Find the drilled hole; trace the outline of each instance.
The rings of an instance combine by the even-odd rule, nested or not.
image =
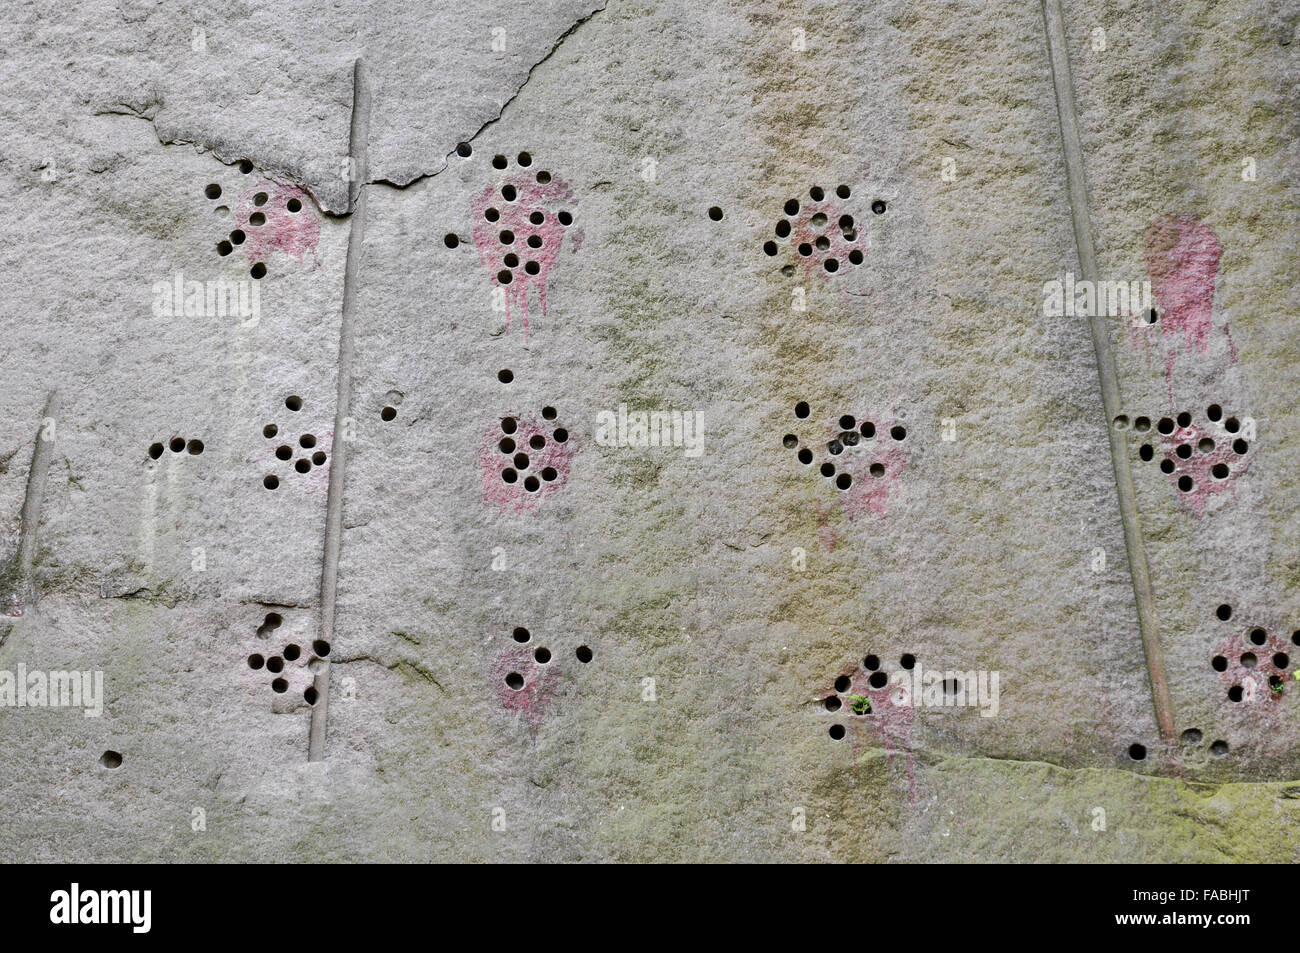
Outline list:
[[[282,671],[284,667],[284,661],[282,657],[278,656],[272,656],[267,660],[266,665],[267,670],[273,673],[278,673]]]
[[[115,770],[121,766],[123,759],[121,753],[111,750],[104,751],[99,760],[100,765],[111,770]]]
[[[459,246],[460,241],[458,236],[453,233],[447,233],[444,237],[445,246],[453,249]]]
[[[213,200],[218,199],[222,193],[221,187],[217,184],[213,183],[206,186],[205,191],[205,195],[208,199]]]
[[[268,489],[275,490],[279,485],[279,479],[274,475],[268,475],[264,477],[264,486]]]
[[[272,683],[272,690],[278,694],[282,694],[288,691],[288,684],[287,680],[281,677],[282,678],[276,678]]]
[[[1138,743],[1134,743],[1129,746],[1128,753],[1130,758],[1135,761],[1140,761],[1145,760],[1147,753],[1145,746]]]
[[[721,208],[717,206],[709,207],[708,214],[709,218],[714,221],[720,221],[723,217],[723,212]]]
[[[551,659],[551,653],[544,647],[538,647],[534,652],[534,657],[537,663],[542,664],[548,663]]]
[[[382,420],[386,422],[394,420],[397,414],[397,412],[395,408],[391,406],[386,406],[381,409],[380,415]]]
[[[259,653],[253,653],[248,658],[247,663],[250,669],[259,670],[265,665],[265,658]]]
[[[845,736],[845,729],[843,725],[836,724],[829,727],[829,734],[832,739],[839,740]]]
[[[591,662],[593,657],[593,651],[588,647],[583,645],[576,648],[576,656],[579,662],[585,664]]]
[[[308,705],[314,705],[318,699],[318,693],[314,686],[308,686],[304,691],[304,699]]]
[[[290,411],[299,412],[304,404],[301,398],[297,396],[288,396],[285,401],[285,405]]]
[[[289,661],[295,661],[300,657],[301,653],[300,647],[296,644],[288,644],[283,651],[283,657]]]
[[[301,458],[295,462],[295,470],[299,473],[306,473],[310,471],[311,467],[311,461],[305,458]]]

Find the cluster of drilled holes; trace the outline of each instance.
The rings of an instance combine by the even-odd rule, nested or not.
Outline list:
[[[867,688],[861,693],[853,692],[854,677],[848,674],[840,674],[833,683],[833,693],[822,698],[822,707],[828,712],[835,713],[847,710],[850,715],[865,717],[874,713],[874,707],[866,695],[866,691],[881,691],[889,686],[889,677],[882,667],[881,659],[875,653],[869,653],[863,658],[861,675],[865,675]],[[916,656],[911,653],[903,653],[899,659],[899,667],[905,670],[913,670],[916,664]],[[828,735],[836,741],[845,737],[846,731],[844,724],[835,723],[828,728]],[[957,687],[955,683],[950,687],[945,681],[944,691],[950,694],[956,694]],[[867,699],[864,705],[862,698]]]
[[[833,274],[840,270],[840,259],[827,254],[831,251],[833,234],[829,214],[818,207],[828,199],[825,190],[814,185],[807,194],[812,204],[804,204],[794,198],[788,200],[783,207],[784,216],[777,221],[774,230],[777,239],[787,240],[801,258],[819,258],[825,272]],[[851,245],[857,242],[857,226],[852,216],[846,213],[837,216],[834,226],[838,230],[843,243]],[[845,257],[850,264],[859,265],[863,260],[863,251],[856,247],[850,249]],[[769,240],[764,243],[763,250],[769,256],[776,256],[780,250],[777,241]],[[835,195],[840,199],[848,199],[852,192],[846,184],[835,188]],[[884,202],[877,200],[872,207],[878,215],[885,211]],[[722,217],[721,209],[710,209],[710,216],[717,212],[716,220]],[[800,217],[810,212],[805,225],[801,224]]]
[[[219,256],[224,257],[230,255],[236,246],[242,245],[248,236],[241,228],[235,228],[224,238],[217,242],[216,249]],[[211,183],[204,188],[204,196],[211,201],[218,201],[222,195],[221,186],[215,183]],[[266,223],[266,213],[260,210],[251,213],[248,218],[249,227],[263,227]],[[266,264],[257,261],[250,266],[250,275],[255,279],[264,278],[267,272]],[[289,197],[284,204],[288,212],[295,214],[302,210],[301,200],[296,197]],[[269,202],[269,194],[263,190],[253,195],[253,204],[260,209]],[[253,169],[252,162],[245,160],[240,163],[240,170],[245,174],[251,173]],[[218,211],[225,211],[225,206],[219,206]]]
[[[1185,411],[1161,418],[1154,423],[1154,431],[1174,444],[1172,449],[1162,455],[1159,466],[1163,473],[1172,476],[1199,457],[1214,460],[1208,467],[1209,479],[1215,483],[1227,480],[1233,473],[1233,466],[1249,451],[1249,442],[1238,435],[1242,429],[1241,421],[1232,415],[1225,418],[1221,405],[1211,404],[1206,408],[1205,419],[1224,432],[1218,440],[1203,431],[1209,428],[1196,427],[1191,412]],[[1196,488],[1196,480],[1192,474],[1184,472],[1177,476],[1176,485],[1181,493],[1192,493]],[[1147,416],[1138,416],[1131,421],[1134,432],[1145,434],[1153,429],[1152,421]],[[1139,459],[1148,462],[1154,460],[1158,452],[1151,442],[1145,442],[1138,447]],[[1119,429],[1125,429],[1131,424],[1127,415],[1119,415],[1113,423]]]
[[[518,444],[516,437],[520,423],[516,417],[508,416],[501,420],[502,436],[497,445],[498,451],[509,459],[510,463],[501,473],[501,480],[508,485],[518,483],[522,475],[524,489],[531,493],[539,492],[543,483],[552,483],[560,476],[553,466],[544,466],[535,474],[527,472],[533,462],[529,455],[530,451],[535,455],[547,447],[547,438],[542,434],[533,434],[524,445]],[[570,437],[566,428],[554,427],[550,439],[557,444],[566,444]],[[553,406],[547,406],[542,409],[542,417],[548,421],[554,421],[559,414]]]
[[[1246,671],[1258,671],[1265,675],[1270,697],[1277,699],[1284,693],[1285,680],[1284,675],[1290,668],[1290,658],[1287,652],[1279,650],[1270,652],[1267,648],[1270,640],[1269,632],[1261,626],[1251,626],[1245,632],[1239,652],[1235,647],[1230,655],[1236,655],[1236,664]],[[1211,658],[1211,669],[1220,674],[1228,672],[1233,660],[1229,655],[1217,654]],[[1239,703],[1245,699],[1245,690],[1239,682],[1229,686],[1227,696],[1230,702]],[[1225,603],[1216,607],[1215,614],[1220,621],[1229,621],[1233,616],[1233,608]],[[1300,646],[1300,629],[1291,635],[1291,645]],[[1262,648],[1266,650],[1262,652],[1253,651]]]
[[[515,691],[523,690],[525,683],[525,678],[523,674],[517,671],[509,671],[503,679],[507,687]],[[552,661],[553,657],[549,649],[543,646],[536,646],[533,651],[533,659],[539,665],[547,665]],[[513,640],[521,645],[529,643],[532,639],[532,633],[525,627],[520,626],[515,628],[512,633]],[[593,652],[586,644],[577,647],[575,654],[578,661],[583,664],[591,663],[593,656]]]
[[[248,655],[246,662],[249,668],[255,671],[265,670],[276,677],[271,682],[271,689],[277,694],[283,694],[288,691],[289,683],[283,674],[286,662],[295,662],[302,656],[302,648],[296,643],[287,643],[279,655],[264,656],[261,652],[253,652]],[[257,636],[262,639],[269,639],[271,633],[281,626],[283,619],[279,613],[271,612],[265,616],[264,621],[257,630]],[[322,639],[315,639],[312,644],[313,660],[327,658],[330,651],[329,643]],[[314,705],[318,698],[318,693],[314,687],[309,685],[304,691],[304,700],[310,705]]]
[[[303,454],[294,462],[293,469],[302,475],[310,472],[312,468],[324,465],[328,458],[324,450],[317,447],[317,440],[314,434],[306,433],[299,436],[296,441]],[[276,459],[287,462],[294,458],[295,451],[291,441],[277,445],[275,452]],[[283,436],[278,425],[274,423],[268,423],[263,428],[263,437],[270,441]],[[285,401],[286,408],[295,413],[301,411],[303,403],[299,396],[288,396]],[[267,489],[276,490],[280,484],[280,478],[274,474],[269,474],[264,477],[263,484]]]
[[[836,422],[838,432],[826,443],[825,450],[829,456],[838,457],[848,449],[877,437],[877,426],[871,421],[864,418],[860,421],[851,415],[844,414]],[[826,460],[820,464],[819,471],[825,478],[832,479],[839,490],[847,490],[852,486],[853,478],[847,471],[838,470],[833,462]],[[782,441],[784,448],[797,450],[796,457],[803,465],[812,465],[816,458],[812,449],[801,445],[799,437],[792,433],[786,433]],[[907,438],[907,429],[899,423],[889,428],[889,435],[892,440],[901,442]],[[794,413],[797,419],[807,419],[811,412],[808,403],[802,401],[795,405]],[[883,478],[887,469],[882,462],[874,462],[868,470],[873,478]]]
[[[175,436],[165,445],[161,442],[154,442],[148,449],[148,456],[155,460],[163,456],[164,452],[169,449],[173,454],[180,454],[186,452],[191,455],[198,455],[204,452],[204,443],[198,439],[186,439],[182,437]]]
[[[526,276],[540,275],[541,265],[531,254],[543,248],[546,240],[539,228],[546,223],[548,212],[541,209],[532,209],[527,220],[532,229],[518,233],[514,229],[501,228],[496,236],[501,249],[501,263],[504,267],[497,272],[497,281],[503,285],[512,283],[520,267]],[[527,169],[540,186],[552,182],[552,174],[544,169],[532,173],[533,157],[525,151],[516,155],[516,163],[522,169]],[[507,181],[498,188],[503,203],[514,204],[519,198],[517,186]],[[501,209],[494,204],[483,211],[484,219],[492,224],[501,220]],[[553,215],[560,226],[567,228],[573,224],[573,216],[568,210],[561,210]],[[511,164],[506,156],[499,154],[492,159],[492,167],[498,170],[506,170]],[[448,232],[444,237],[444,245],[453,249],[460,245],[460,237]]]

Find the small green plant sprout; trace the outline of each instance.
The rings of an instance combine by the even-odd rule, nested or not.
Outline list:
[[[864,695],[848,695],[851,705],[851,710],[858,715],[864,715],[872,712],[872,707],[868,696]]]
[[[1275,694],[1281,694],[1284,689],[1284,682],[1278,677],[1274,676],[1269,682],[1271,691]]]

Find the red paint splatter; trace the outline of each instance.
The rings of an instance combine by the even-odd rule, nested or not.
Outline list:
[[[547,281],[559,255],[565,236],[569,236],[570,252],[577,253],[584,233],[575,223],[576,201],[572,190],[560,179],[545,171],[521,170],[486,188],[470,203],[474,217],[473,242],[494,287],[502,288],[505,294],[507,332],[510,326],[512,307],[522,313],[526,343],[529,335],[528,294],[536,286],[543,316],[546,312]]]
[[[1271,723],[1278,719],[1285,688],[1291,676],[1287,642],[1260,626],[1250,626],[1222,640],[1216,647],[1216,655],[1224,658],[1227,664],[1224,670],[1218,673],[1223,689],[1223,704],[1239,714],[1260,717]],[[1242,688],[1241,701],[1232,701],[1227,693],[1236,686]],[[1282,692],[1273,692],[1269,680],[1275,676],[1284,687]],[[1286,657],[1287,667],[1280,667],[1274,660],[1279,656]]]
[[[490,675],[496,687],[498,699],[506,710],[515,713],[520,713],[535,731],[549,708],[554,696],[554,672],[549,665],[538,664],[531,649],[521,646],[513,646],[501,652],[492,664]],[[524,681],[519,689],[511,687],[506,680],[513,675],[519,675]]]
[[[576,438],[555,423],[530,416],[508,415],[485,428],[479,452],[479,461],[484,502],[497,505],[502,511],[532,513],[564,486],[568,479],[573,457],[578,448]],[[506,421],[513,421],[515,429],[508,433]],[[507,479],[513,474],[513,482]]]
[[[1187,506],[1198,518],[1202,517],[1211,498],[1230,489],[1235,493],[1234,480],[1249,469],[1249,444],[1221,426],[1196,419],[1185,427],[1176,427],[1170,434],[1161,436],[1162,467],[1175,491],[1181,505]],[[1202,441],[1207,442],[1202,450]]]
[[[320,234],[320,219],[303,191],[295,187],[267,181],[242,193],[234,211],[236,225],[246,236],[242,246],[251,264],[265,261],[272,250],[278,250],[302,263],[306,255],[310,253],[318,268],[317,248]],[[259,213],[265,219],[262,225],[251,224],[251,218]],[[255,204],[258,195],[267,195],[266,201],[262,205]],[[295,212],[289,211],[289,205],[296,202],[299,210]]]
[[[1145,261],[1154,296],[1159,306],[1159,322],[1165,350],[1166,374],[1172,403],[1173,374],[1179,354],[1204,357],[1208,354],[1210,337],[1213,331],[1213,303],[1222,248],[1218,238],[1212,230],[1195,216],[1187,215],[1178,218],[1164,217],[1156,220],[1148,227],[1145,237]]]
[[[910,690],[886,684],[879,688],[871,687],[870,680],[875,673],[855,668],[841,674],[850,677],[850,686],[845,692],[835,692],[841,703],[840,714],[850,714],[848,721],[855,734],[864,732],[883,747],[888,759],[899,753],[904,755],[910,802],[915,803],[915,776],[912,743],[915,709],[909,696]],[[872,712],[862,716],[852,714],[855,695],[868,697]],[[853,742],[855,758],[859,752],[856,737]]]
[[[835,274],[856,266],[862,262],[866,242],[856,222],[846,208],[829,198],[818,201],[809,198],[801,202],[798,212],[794,216],[787,215],[778,226],[778,238],[788,221],[789,226],[788,241],[807,276],[819,275],[823,279],[832,278]]]

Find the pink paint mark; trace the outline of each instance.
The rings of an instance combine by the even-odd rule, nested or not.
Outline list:
[[[535,513],[543,502],[557,493],[567,483],[574,455],[578,448],[577,440],[562,426],[530,416],[508,415],[485,428],[479,452],[479,461],[484,502],[497,505],[501,511]]]
[[[1221,426],[1201,420],[1195,420],[1186,427],[1176,427],[1170,434],[1161,436],[1162,470],[1168,477],[1181,504],[1187,507],[1199,518],[1203,517],[1211,497],[1229,490],[1235,493],[1234,480],[1249,469],[1249,444]]]
[[[874,421],[865,417],[852,418],[852,427],[843,427],[847,420],[836,418],[824,428],[821,443],[809,445],[800,440],[796,449],[807,450],[812,455],[809,469],[838,493],[845,512],[852,519],[866,512],[884,519],[890,498],[898,493],[900,478],[908,463],[904,442],[907,438],[906,428],[893,419],[881,418]],[[848,486],[841,486],[846,475]]]
[[[1258,626],[1251,626],[1224,639],[1216,646],[1215,655],[1226,661],[1226,667],[1218,673],[1223,689],[1223,703],[1238,713],[1258,716],[1271,723],[1279,720],[1285,688],[1291,678],[1291,662],[1288,655],[1289,645],[1284,639]],[[1239,701],[1232,701],[1228,693],[1239,686],[1242,690]],[[1272,691],[1271,684],[1275,680],[1284,687],[1280,692]],[[1286,667],[1279,666],[1275,660],[1280,656],[1286,659]]]
[[[1159,306],[1159,320],[1165,347],[1166,374],[1172,403],[1173,373],[1179,354],[1204,357],[1208,354],[1210,337],[1213,331],[1213,303],[1222,248],[1216,234],[1196,216],[1187,215],[1177,218],[1165,217],[1155,220],[1147,229],[1145,239],[1145,261],[1154,296]]]
[[[790,224],[789,243],[796,254],[807,277],[819,276],[823,279],[830,279],[837,273],[860,264],[863,260],[866,243],[865,237],[858,230],[858,225],[846,208],[828,197],[818,202],[806,197],[801,203],[797,213],[782,220]]]
[[[498,699],[507,711],[521,714],[535,732],[552,703],[554,695],[554,673],[550,665],[539,664],[534,657],[532,650],[522,646],[512,646],[499,654],[491,666],[491,677],[496,687]],[[513,688],[510,682],[518,683],[515,676],[522,679],[522,685],[518,688]]]
[[[278,250],[302,263],[307,254],[311,254],[315,263],[312,268],[319,267],[317,252],[320,233],[320,219],[312,204],[303,191],[295,187],[267,181],[242,193],[234,211],[236,225],[246,236],[242,246],[251,264],[265,261],[272,250]],[[259,206],[256,201],[259,195],[266,195],[266,201]],[[258,214],[265,220],[259,225],[254,223]],[[289,211],[292,204],[298,211]]]
[[[519,170],[479,193],[471,203],[474,219],[473,240],[481,262],[488,272],[493,286],[504,289],[508,332],[513,309],[522,312],[526,344],[529,336],[528,294],[535,287],[545,317],[547,284],[567,233],[572,254],[581,247],[583,232],[575,223],[577,201],[569,186],[546,171]]]
[[[827,508],[819,505],[818,510],[818,539],[821,546],[828,552],[833,552],[838,541],[834,527],[830,525]]]
[[[840,674],[850,677],[850,687],[844,692],[835,692],[842,704],[837,714],[847,714],[849,724],[854,733],[854,747],[855,759],[859,752],[856,737],[862,731],[883,747],[889,759],[900,753],[904,755],[910,802],[915,804],[915,777],[912,744],[915,710],[908,695],[909,689],[891,687],[888,680],[880,687],[872,687],[871,678],[884,671],[869,672],[856,668]],[[854,695],[868,697],[872,711],[865,715],[853,715]]]

